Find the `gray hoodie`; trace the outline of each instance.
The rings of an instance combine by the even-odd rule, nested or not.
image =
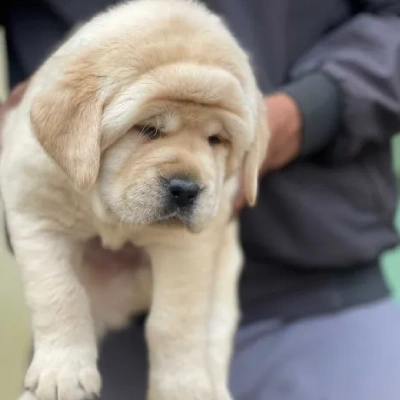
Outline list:
[[[260,318],[292,318],[332,311],[377,299],[388,294],[379,269],[379,258],[383,251],[397,244],[398,238],[393,223],[396,200],[395,182],[391,170],[390,138],[400,127],[400,0],[207,0],[206,4],[225,17],[226,22],[250,55],[261,87],[266,94],[279,90],[287,91],[297,101],[303,117],[302,154],[296,161],[279,171],[270,173],[261,181],[259,203],[255,209],[243,211],[242,219],[242,239],[247,259],[240,288],[245,321]],[[13,84],[31,74],[45,56],[73,25],[114,2],[106,0],[13,0],[5,14],[10,60],[10,77]]]

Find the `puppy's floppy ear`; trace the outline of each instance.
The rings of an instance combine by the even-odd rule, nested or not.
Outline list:
[[[97,179],[100,163],[100,127],[102,108],[102,103],[99,97],[96,79],[82,71],[74,71],[67,73],[47,91],[38,95],[33,102],[31,110],[31,120],[37,139],[46,151],[61,168],[77,190],[82,191],[90,189]]]
[[[263,100],[261,96],[258,102],[258,106],[255,129],[255,133],[253,141],[244,159],[243,170],[243,176],[244,194],[247,202],[250,206],[254,206],[257,200],[259,172],[266,155],[268,142],[270,136],[267,121],[267,112],[264,100]]]

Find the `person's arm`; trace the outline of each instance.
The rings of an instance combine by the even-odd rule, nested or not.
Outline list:
[[[312,154],[326,147],[328,157],[335,162],[341,162],[351,159],[362,151],[364,147],[371,145],[383,145],[388,143],[392,135],[400,130],[400,0],[365,0],[361,11],[345,24],[329,33],[295,64],[290,75],[291,83],[281,89],[297,104],[301,118],[301,143],[300,154],[304,156]],[[361,1],[352,0],[353,5],[358,5]]]

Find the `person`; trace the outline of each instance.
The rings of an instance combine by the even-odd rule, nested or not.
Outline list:
[[[241,238],[246,257],[240,288],[242,318],[235,345],[230,384],[234,398],[240,400],[355,400],[397,400],[400,392],[400,310],[391,297],[378,262],[384,251],[397,245],[399,241],[393,222],[397,199],[390,155],[390,139],[400,128],[400,0],[206,0],[206,5],[224,17],[229,27],[250,54],[258,81],[265,95],[272,138],[260,180],[260,192],[257,208],[241,210]],[[115,1],[111,0],[14,0],[7,5],[4,16],[8,48],[10,87],[29,78],[44,58],[72,27]],[[147,362],[143,325],[136,319],[128,330],[110,336],[103,346],[99,363],[104,380],[101,400],[145,399]],[[99,264],[118,263],[118,253],[103,257],[103,250],[95,246],[92,253]]]

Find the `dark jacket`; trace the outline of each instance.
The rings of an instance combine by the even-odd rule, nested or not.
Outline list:
[[[377,299],[388,294],[379,270],[379,258],[383,251],[397,244],[398,238],[393,223],[396,200],[395,183],[391,168],[390,139],[400,128],[400,0],[207,0],[207,4],[215,11],[225,16],[228,25],[251,56],[260,85],[265,93],[283,90],[291,94],[298,103],[303,117],[303,144],[301,157],[280,171],[268,174],[261,182],[259,203],[256,209],[244,211],[242,217],[242,238],[247,260],[243,275],[241,296],[245,319],[264,318],[293,318],[319,312],[326,312]],[[14,0],[5,14],[10,62],[10,76],[12,85],[28,76],[72,26],[114,2],[105,0],[41,0]]]

